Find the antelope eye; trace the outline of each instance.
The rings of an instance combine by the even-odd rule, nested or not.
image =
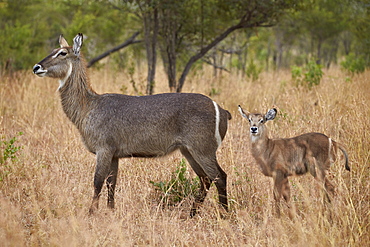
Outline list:
[[[59,53],[59,55],[66,56],[67,54],[68,53],[63,51]]]
[[[264,123],[264,120],[262,119],[258,122],[260,123]]]

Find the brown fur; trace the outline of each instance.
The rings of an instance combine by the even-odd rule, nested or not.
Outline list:
[[[268,136],[268,130],[265,125],[266,121],[273,120],[276,115],[276,109],[269,110],[266,115],[255,113],[244,112],[239,105],[239,110],[242,116],[248,119],[250,123],[251,153],[260,167],[262,173],[267,176],[272,177],[274,181],[274,198],[276,202],[276,206],[277,214],[280,215],[280,198],[283,197],[290,208],[290,190],[288,177],[294,175],[301,175],[309,173],[319,181],[324,184],[325,189],[328,200],[334,195],[334,187],[325,176],[330,166],[335,160],[338,147],[343,153],[346,159],[345,168],[349,170],[347,153],[342,146],[325,135],[320,133],[308,133],[293,138],[277,139],[270,139]],[[290,211],[291,218],[294,212]]]

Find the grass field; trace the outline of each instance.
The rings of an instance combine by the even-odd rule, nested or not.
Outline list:
[[[214,79],[210,71],[199,72],[190,76],[185,85],[183,92],[212,93],[212,98],[233,114],[225,140],[217,153],[219,162],[228,175],[229,214],[224,212],[218,207],[216,188],[212,186],[204,204],[194,218],[188,217],[192,201],[191,196],[175,206],[162,205],[159,195],[150,181],[168,181],[183,157],[177,152],[169,156],[152,159],[121,159],[116,194],[116,209],[112,211],[106,208],[106,187],[101,198],[99,211],[93,216],[87,215],[93,193],[93,179],[95,156],[85,149],[75,128],[62,111],[57,87],[58,81],[32,75],[31,71],[0,77],[0,135],[2,143],[0,155],[20,147],[12,161],[8,159],[0,165],[0,246],[223,246],[368,246],[370,242],[370,88],[370,71],[350,78],[338,69],[331,69],[325,73],[320,85],[310,90],[295,86],[289,71],[262,74],[258,81],[253,82],[235,75],[225,73]],[[345,171],[342,157],[331,167],[329,178],[336,187],[336,196],[331,205],[324,207],[319,188],[311,175],[291,178],[292,200],[297,210],[296,220],[290,220],[284,207],[282,217],[277,218],[273,207],[272,180],[260,173],[250,153],[247,122],[237,113],[237,104],[250,111],[265,111],[275,105],[279,111],[278,118],[268,124],[271,137],[291,137],[302,133],[314,131],[324,133],[345,145],[350,159],[351,172]],[[115,92],[135,93],[126,74],[103,69],[90,72],[92,86],[98,93]],[[138,70],[133,78],[139,91],[144,92],[145,71]],[[157,78],[156,93],[168,91],[164,74],[158,73]],[[14,146],[5,146],[15,137]],[[188,178],[195,176],[189,167]]]

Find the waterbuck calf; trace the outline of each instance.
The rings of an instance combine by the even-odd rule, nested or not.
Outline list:
[[[216,158],[216,151],[224,138],[227,131],[228,122],[231,118],[230,113],[222,108],[216,103],[204,95],[188,93],[172,93],[149,96],[131,96],[119,94],[98,94],[91,88],[87,74],[85,61],[80,53],[84,35],[78,34],[73,40],[73,47],[69,46],[66,40],[61,35],[59,39],[60,48],[56,49],[33,67],[33,73],[41,77],[45,76],[60,79],[59,91],[63,110],[67,116],[77,127],[88,150],[96,155],[96,169],[94,179],[94,194],[89,213],[93,213],[98,207],[98,202],[103,184],[105,180],[108,190],[108,207],[114,208],[114,193],[116,184],[119,158],[130,157],[156,157],[165,155],[179,149],[186,158],[195,172],[202,181],[199,194],[196,198],[190,214],[195,215],[197,208],[204,200],[212,182],[216,184],[221,204],[227,211],[226,174],[219,165]]]
[[[273,178],[274,182],[274,197],[276,204],[277,215],[280,216],[280,200],[282,195],[290,209],[289,214],[291,218],[295,215],[290,205],[290,190],[288,177],[294,175],[302,175],[308,172],[322,184],[324,184],[326,196],[330,203],[330,196],[334,196],[334,187],[325,176],[331,164],[335,161],[338,147],[343,152],[345,159],[345,167],[349,172],[348,156],[345,150],[341,145],[325,135],[320,133],[307,133],[293,138],[277,139],[269,139],[268,134],[268,130],[265,124],[268,121],[274,119],[277,113],[276,109],[270,109],[266,114],[245,112],[239,104],[239,111],[244,118],[249,119],[250,127],[251,152],[263,174]]]

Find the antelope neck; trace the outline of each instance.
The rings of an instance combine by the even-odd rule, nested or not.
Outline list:
[[[89,111],[91,105],[95,98],[99,96],[91,87],[88,81],[85,70],[79,76],[74,70],[59,89],[63,109],[68,118],[80,129],[84,118]]]

